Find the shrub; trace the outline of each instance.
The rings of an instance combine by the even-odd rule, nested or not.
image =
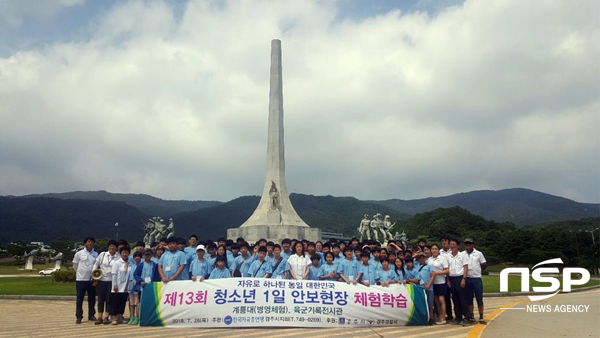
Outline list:
[[[76,274],[75,270],[62,270],[62,269],[54,272],[52,275],[55,282],[66,282],[70,283],[75,282],[76,278]]]

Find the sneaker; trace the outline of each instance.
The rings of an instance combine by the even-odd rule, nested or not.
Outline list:
[[[477,320],[475,318],[471,318],[470,317],[469,322],[475,324],[473,323],[477,323]]]
[[[133,324],[134,322],[134,316],[133,318],[132,316],[126,324]]]
[[[139,325],[139,317],[135,317],[135,319],[133,325]]]
[[[487,322],[482,318],[480,319],[479,319],[478,323],[483,325],[487,325]]]
[[[456,325],[462,325],[462,321],[460,319],[456,319],[452,321],[451,320],[451,324]]]
[[[428,325],[433,325],[435,323],[432,317],[430,320],[429,318]]]
[[[446,325],[447,323],[448,322],[444,320],[444,321],[435,322],[436,325]]]
[[[471,322],[470,320],[464,319],[462,321],[462,326],[466,326],[474,324],[476,322]]]
[[[108,317],[104,319],[103,324],[106,325],[111,323],[111,322]]]
[[[95,316],[90,316],[89,315],[88,320],[91,321],[95,322],[97,320]]]
[[[76,324],[81,324],[82,322],[82,318],[77,318],[76,320]]]
[[[445,318],[446,322],[450,322],[453,321],[453,317],[452,316],[448,316]]]
[[[117,320],[114,320],[110,323],[113,325],[118,325],[119,324]]]
[[[128,320],[127,320],[123,318],[124,319],[122,319],[118,322],[121,324],[128,324]]]
[[[95,322],[94,324],[96,325],[100,325],[104,323],[103,322],[102,318],[98,318]]]

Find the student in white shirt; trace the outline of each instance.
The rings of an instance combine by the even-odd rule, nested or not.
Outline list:
[[[112,265],[112,288],[111,301],[112,307],[110,312],[113,325],[128,323],[123,320],[123,316],[127,300],[129,293],[128,294],[129,264],[129,258],[130,250],[128,246],[124,246],[119,249],[120,258]]]
[[[458,250],[459,242],[455,239],[450,239],[450,247],[451,251],[448,256],[449,268],[449,285],[451,289],[455,317],[454,320],[454,324],[460,324],[467,325],[472,324],[468,321],[469,315],[465,291],[466,284],[466,280],[468,273],[468,265],[466,255]]]
[[[73,268],[76,272],[76,324],[81,324],[83,316],[83,302],[86,292],[88,296],[88,321],[96,321],[95,314],[96,288],[95,288],[97,283],[91,279],[91,275],[98,253],[94,251],[95,239],[92,237],[86,237],[84,240],[84,249],[77,252],[73,259]]]
[[[289,266],[289,271],[292,279],[297,280],[302,280],[305,278],[306,274],[308,268],[311,263],[310,258],[305,256],[304,249],[302,242],[298,242],[294,244],[295,253],[290,256],[287,262]]]

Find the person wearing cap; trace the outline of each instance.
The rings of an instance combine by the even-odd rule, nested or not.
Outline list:
[[[471,237],[464,240],[466,259],[467,257],[468,271],[465,288],[466,300],[469,310],[469,321],[475,324],[473,301],[474,296],[477,302],[479,315],[479,324],[487,324],[483,317],[484,307],[483,298],[482,272],[487,266],[486,259],[482,253],[474,248],[474,241]]]
[[[248,272],[252,278],[269,278],[272,272],[272,265],[265,259],[268,251],[265,246],[260,246],[258,250],[258,259],[253,262],[250,267]]]
[[[178,250],[177,243],[177,239],[173,237],[167,238],[167,244],[168,250],[160,257],[158,269],[162,282],[165,283],[176,280],[183,280],[182,273],[186,266],[187,262],[187,258],[183,251]]]
[[[427,255],[423,252],[419,252],[417,255],[417,259],[420,263],[419,268],[414,268],[418,271],[418,275],[420,280],[417,286],[424,289],[426,293],[430,319],[428,323],[430,325],[434,325],[434,293],[432,283],[433,285],[433,279],[431,275],[432,270],[431,266],[427,264]]]
[[[216,259],[216,266],[212,271],[209,276],[209,279],[218,279],[231,278],[231,271],[225,266],[226,264],[226,256],[222,255],[224,256],[218,256]]]
[[[189,271],[191,276],[191,280],[196,281],[202,281],[206,279],[209,275],[212,270],[209,263],[204,259],[205,251],[205,246],[201,244],[196,246],[196,251],[197,257],[191,261],[190,265],[190,269]]]
[[[450,239],[450,246],[451,252],[447,256],[449,259],[449,269],[448,284],[451,289],[452,301],[454,308],[454,324],[458,324],[467,325],[471,324],[468,319],[469,317],[468,306],[465,292],[466,280],[468,273],[468,264],[466,254],[458,250],[459,242],[457,239]]]
[[[158,273],[158,263],[156,263],[152,260],[153,256],[153,251],[150,249],[146,249],[143,254],[144,259],[136,268],[134,273],[134,277],[136,281],[141,287],[143,292],[144,286],[149,283],[156,282],[160,282],[160,277]]]

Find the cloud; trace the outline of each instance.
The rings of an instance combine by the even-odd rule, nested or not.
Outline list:
[[[47,24],[53,21],[53,20],[59,12],[65,8],[84,4],[86,0],[57,0],[47,1],[25,0],[7,0],[0,3],[0,24],[4,23],[15,28],[20,27],[27,22],[33,22]]]
[[[141,193],[176,199],[228,199],[262,192],[265,169],[270,39],[282,39],[287,176],[290,192],[355,196],[363,199],[418,198],[479,189],[498,189],[522,186],[583,201],[598,202],[600,182],[599,97],[599,26],[593,15],[596,3],[566,4],[542,2],[468,2],[433,13],[395,10],[361,19],[339,17],[341,2],[301,1],[189,1],[179,17],[172,3],[160,1],[121,1],[93,21],[89,38],[65,43],[49,43],[45,47],[19,51],[0,59],[0,119],[0,169],[0,195],[79,190],[100,190]]]

